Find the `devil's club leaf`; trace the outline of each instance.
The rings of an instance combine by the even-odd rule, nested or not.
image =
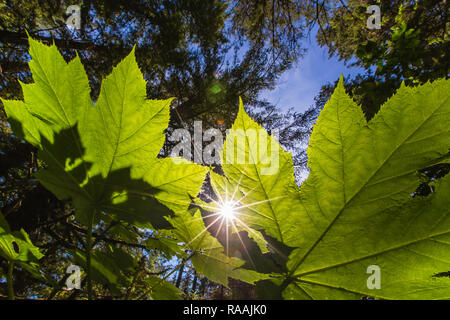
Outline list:
[[[250,206],[240,210],[239,218],[257,229],[264,229],[267,234],[283,242],[283,224],[288,223],[290,209],[289,194],[286,193],[286,186],[295,185],[292,157],[280,147],[274,137],[266,135],[258,136],[265,133],[264,129],[246,114],[241,99],[239,111],[235,122],[231,128],[235,134],[236,138],[232,135],[228,135],[224,147],[222,159],[223,165],[223,170],[231,184],[228,188],[229,197],[234,194],[233,202],[238,200],[243,196],[234,192],[236,184],[245,196],[244,203]],[[213,182],[217,187],[221,184],[213,174]],[[235,149],[226,149],[232,145],[231,139],[235,139]],[[266,138],[267,143],[256,143],[255,136],[258,141]],[[245,156],[245,163],[239,160],[239,155]],[[225,197],[222,189],[222,197]]]
[[[450,279],[446,276],[450,267],[450,175],[433,182],[433,193],[426,197],[415,196],[414,192],[422,181],[418,171],[437,164],[449,162],[450,121],[449,82],[441,79],[415,88],[401,87],[395,95],[382,106],[379,112],[368,124],[359,107],[347,96],[341,79],[331,99],[325,106],[313,130],[308,151],[309,176],[300,189],[295,185],[291,155],[282,150],[274,137],[265,135],[265,131],[246,114],[241,101],[232,134],[227,135],[222,158],[224,177],[211,173],[211,183],[219,198],[239,203],[235,219],[236,231],[246,230],[249,237],[256,241],[262,253],[276,255],[277,273],[265,284],[289,299],[342,299],[369,296],[381,298],[441,299],[450,297]],[[164,132],[169,122],[170,100],[158,101],[146,100],[146,86],[134,57],[134,51],[113,69],[112,73],[103,81],[98,101],[91,102],[88,79],[78,56],[67,64],[54,46],[49,47],[30,39],[31,69],[35,83],[22,84],[24,101],[3,101],[14,133],[37,147],[46,167],[36,174],[41,183],[59,198],[72,200],[79,218],[83,223],[95,213],[97,218],[107,221],[117,218],[141,227],[173,226],[174,230],[166,231],[172,245],[185,248],[197,270],[213,281],[227,285],[228,276],[253,283],[269,276],[241,268],[245,261],[226,255],[220,242],[210,234],[199,211],[192,214],[187,210],[192,200],[200,191],[207,169],[184,160],[157,157],[164,142]],[[113,291],[129,285],[128,275],[136,268],[132,258],[123,252],[107,253],[95,249],[92,259],[93,275],[100,282],[110,285]],[[4,219],[0,219],[0,255],[34,273],[34,262],[42,256],[25,233],[11,233]],[[149,294],[154,298],[178,297],[180,291],[154,276],[149,283],[154,290]],[[376,289],[371,288],[368,270],[380,270],[380,281]],[[218,209],[218,203],[206,203],[196,200],[205,210]],[[73,251],[74,257],[84,263],[84,252]],[[237,144],[238,156],[230,144],[235,138],[243,140]],[[275,247],[291,250],[289,257]],[[178,247],[173,251],[185,257]]]
[[[152,276],[147,279],[147,283],[151,288],[150,295],[153,300],[181,300],[181,295],[184,293],[176,287],[176,286],[169,282],[155,276]]]
[[[380,112],[367,124],[361,110],[346,94],[341,80],[332,97],[321,113],[312,134],[308,151],[308,162],[311,172],[306,182],[299,189],[292,184],[292,163],[280,149],[279,171],[271,176],[261,175],[260,159],[252,163],[238,164],[223,163],[224,171],[229,181],[240,190],[242,206],[248,206],[239,217],[255,229],[262,229],[288,246],[296,248],[290,256],[287,265],[289,271],[283,277],[284,297],[293,299],[358,298],[369,296],[384,298],[448,298],[450,291],[450,279],[436,275],[448,270],[450,265],[450,222],[449,177],[443,178],[435,184],[435,193],[425,198],[411,196],[422,181],[417,171],[448,160],[450,116],[449,81],[440,80],[415,88],[401,87],[395,95],[381,107]],[[372,265],[380,267],[381,289],[369,289],[367,269]],[[233,129],[259,128],[241,108]],[[256,144],[249,143],[246,137],[246,154],[256,154]]]
[[[161,217],[170,213],[167,207],[173,210],[181,210],[188,207],[191,198],[198,194],[207,169],[186,161],[175,164],[169,159],[157,159],[165,138],[163,133],[169,122],[170,100],[146,100],[146,84],[135,60],[134,51],[114,68],[111,74],[103,81],[99,98],[94,104],[91,100],[88,79],[78,56],[67,64],[54,46],[49,47],[30,39],[30,67],[35,83],[23,84],[24,101],[3,101],[14,133],[39,148],[39,157],[44,160],[47,167],[36,174],[40,182],[61,199],[72,198],[79,220],[84,221],[94,209],[97,214],[110,213],[121,219],[139,226],[168,226],[167,221]],[[175,188],[177,197],[170,194]],[[155,178],[158,173],[162,178]]]
[[[294,274],[297,280],[290,284],[285,292],[285,298],[320,298],[343,299],[363,295],[386,299],[447,299],[450,291],[450,279],[434,277],[438,274],[449,269],[450,263],[450,217],[449,212],[450,176],[447,175],[435,184],[435,193],[425,198],[418,197],[409,201],[402,206],[381,211],[374,215],[370,215],[363,212],[358,217],[348,218],[335,222],[336,226],[329,231],[316,246],[317,254],[313,251],[310,255],[311,259],[320,255],[324,261],[314,261],[315,265],[307,258],[296,270]],[[368,289],[367,282],[371,272],[369,267],[375,265],[380,271],[380,289]],[[358,220],[357,226],[347,226],[345,235],[338,234],[336,230],[343,229],[343,224]],[[301,259],[297,253],[291,256],[291,265],[296,266]],[[329,249],[332,244],[336,250]]]
[[[380,111],[367,125],[359,108],[345,93],[342,80],[321,114],[312,135],[308,152],[311,173],[306,183],[301,187],[300,198],[301,210],[294,216],[291,237],[298,233],[302,235],[288,244],[299,247],[292,255],[289,262],[290,274],[300,280],[294,284],[313,297],[345,298],[348,294],[362,294],[387,298],[445,298],[450,292],[450,281],[433,279],[433,275],[449,267],[450,247],[448,243],[450,224],[447,178],[436,189],[437,194],[423,200],[417,199],[411,200],[411,196],[421,181],[417,171],[443,161],[449,150],[449,126],[450,120],[449,81],[441,80],[415,88],[401,87],[395,95],[381,107]],[[379,266],[384,280],[380,290],[370,290],[367,285],[367,268],[371,265]],[[337,274],[348,274],[336,287]]]

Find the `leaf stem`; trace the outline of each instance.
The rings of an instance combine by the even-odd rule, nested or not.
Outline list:
[[[10,260],[9,264],[7,276],[8,290],[8,299],[11,300],[15,300],[14,290],[13,283],[13,278],[14,262]]]
[[[87,232],[87,241],[86,260],[86,264],[87,282],[88,300],[92,300],[93,296],[92,284],[92,280],[91,259],[91,253],[93,245],[92,236],[93,223],[95,214],[95,210],[94,210],[89,218],[89,220]]]

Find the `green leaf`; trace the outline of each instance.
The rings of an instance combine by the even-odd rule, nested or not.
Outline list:
[[[181,296],[183,292],[179,290],[176,286],[169,282],[155,276],[151,276],[145,280],[151,288],[150,296],[154,300],[181,300]]]
[[[196,196],[200,189],[207,169],[184,160],[176,163],[169,158],[157,159],[165,138],[164,131],[168,125],[171,100],[146,100],[146,84],[135,60],[134,50],[114,68],[111,74],[103,80],[98,101],[91,102],[88,79],[78,56],[67,64],[54,45],[49,47],[30,38],[30,67],[35,83],[22,84],[24,101],[3,100],[9,121],[15,134],[39,148],[39,158],[45,161],[46,168],[36,174],[40,182],[60,199],[72,199],[79,219],[86,224],[93,211],[97,213],[97,221],[104,214],[110,214],[114,217],[141,227],[160,227],[169,226],[163,217],[175,211],[187,209],[191,198]]]
[[[38,260],[42,258],[43,254],[39,250],[39,248],[33,245],[27,233],[22,229],[19,231],[12,232],[6,220],[0,211],[0,256],[11,262],[13,262],[19,265],[39,279],[44,279],[37,269],[38,265]]]
[[[201,273],[210,280],[224,285],[228,287],[228,278],[238,278],[244,281],[251,283],[261,279],[266,279],[265,275],[258,274],[253,271],[240,268],[245,262],[235,257],[228,257],[224,252],[224,248],[216,238],[212,236],[205,226],[204,222],[199,210],[192,215],[187,211],[176,216],[168,219],[175,229],[174,232],[178,240],[184,242],[184,246],[193,253],[191,260],[197,272]]]
[[[240,190],[232,183],[230,183],[226,177],[217,174],[210,169],[210,179],[212,188],[215,194],[219,196],[219,202],[216,201],[208,203],[204,203],[197,199],[196,202],[206,210],[214,212],[212,214],[220,212],[221,202],[225,202],[234,198],[238,201]],[[249,238],[253,240],[258,246],[262,253],[269,253],[268,244],[262,233],[254,229],[243,223],[242,219],[245,220],[246,216],[242,214],[245,209],[239,209],[237,213],[237,222],[232,224],[231,232],[235,233],[243,231],[247,232]]]
[[[440,272],[442,267],[449,255],[450,247],[434,241],[450,233],[449,199],[441,200],[437,208],[425,207],[420,211],[403,209],[409,208],[412,194],[421,182],[417,171],[443,161],[448,152],[450,139],[448,125],[450,120],[449,81],[441,80],[415,88],[401,87],[393,97],[383,105],[379,113],[366,125],[359,107],[345,94],[342,80],[321,114],[311,137],[308,153],[311,172],[299,195],[303,209],[295,217],[293,225],[302,227],[292,228],[290,233],[295,234],[301,232],[301,236],[288,244],[299,248],[291,255],[289,264],[290,274],[301,280],[296,284],[314,297],[313,287],[329,287],[326,297],[334,298],[357,293],[388,298],[437,298],[450,289],[450,282],[439,284],[431,278],[434,273]],[[384,278],[385,285],[375,292],[367,288],[367,266],[379,265],[385,278],[389,274],[396,274],[394,279]],[[347,273],[347,280],[340,283],[336,290],[330,275],[331,270]],[[384,260],[395,259],[401,268],[396,268],[391,264],[383,268]],[[431,279],[435,285],[429,286]],[[425,262],[422,255],[428,256]],[[355,272],[350,278],[351,269]],[[418,295],[418,288],[423,291]]]
[[[153,240],[153,238],[147,239],[144,243],[147,248],[155,249],[159,251],[164,256],[169,259],[174,256],[178,256],[185,257],[185,252],[181,250],[183,247],[178,244],[180,242],[173,236],[173,230],[158,230],[157,235]]]
[[[285,294],[285,298],[299,298],[289,290],[297,288],[315,299],[345,299],[351,297],[371,296],[382,299],[447,299],[450,292],[450,278],[436,277],[440,273],[448,271],[450,264],[450,217],[449,212],[450,176],[447,175],[435,184],[435,193],[427,197],[417,197],[405,203],[402,207],[390,209],[371,216],[363,216],[358,225],[361,231],[349,230],[345,237],[338,237],[332,230],[316,247],[322,255],[323,246],[329,246],[329,240],[344,252],[324,254],[325,264],[318,264],[302,274],[296,271],[297,280],[290,284]],[[367,288],[367,268],[373,264],[380,268],[381,279],[380,290]],[[298,256],[292,255],[293,261],[298,261]],[[304,263],[306,264],[311,260],[306,259]]]
[[[107,285],[113,294],[118,295],[120,294],[120,290],[129,286],[131,281],[124,272],[132,270],[136,263],[131,256],[126,257],[127,253],[119,249],[114,249],[112,253],[105,252],[97,250],[92,252],[91,259],[92,276],[95,281],[102,284]],[[71,250],[70,252],[74,259],[76,264],[79,265],[86,270],[86,257],[85,253],[79,250]]]
[[[283,242],[283,225],[288,221],[289,213],[289,198],[291,194],[286,192],[287,187],[295,185],[293,164],[291,155],[283,150],[273,136],[258,137],[257,140],[252,140],[252,132],[259,134],[266,131],[246,114],[241,100],[240,99],[239,113],[231,129],[236,133],[237,148],[228,150],[227,146],[232,144],[233,136],[228,135],[224,144],[222,160],[223,170],[230,184],[227,188],[228,200],[240,202],[247,207],[240,209],[238,218],[248,225],[258,230],[264,229],[266,233],[279,241]],[[245,157],[245,163],[239,163],[236,149]],[[216,185],[220,185],[216,176],[212,176]],[[226,198],[222,188],[220,197]],[[262,143],[262,139],[266,139],[266,143]],[[245,143],[239,143],[240,139]],[[268,148],[273,150],[268,152]],[[234,191],[239,188],[239,192]]]
[[[337,88],[319,116],[311,137],[308,152],[308,164],[311,170],[308,178],[299,189],[292,184],[292,161],[280,151],[280,169],[272,176],[261,175],[261,165],[258,161],[239,165],[224,163],[223,168],[229,181],[244,194],[239,201],[245,214],[237,215],[251,227],[265,231],[286,245],[295,248],[287,263],[288,271],[282,283],[284,297],[290,299],[346,299],[370,296],[386,299],[446,299],[450,293],[450,278],[434,276],[448,271],[450,264],[450,221],[449,176],[443,178],[435,184],[435,193],[425,198],[411,196],[422,181],[418,171],[448,161],[450,110],[448,80],[440,80],[413,88],[401,87],[395,95],[382,106],[380,112],[368,123],[359,107],[345,94],[342,77]],[[367,270],[372,265],[379,266],[381,274],[381,289],[369,289],[367,282],[370,275]],[[246,130],[259,127],[245,114],[242,105],[233,128]],[[246,137],[246,154],[256,154],[256,143],[249,143]]]

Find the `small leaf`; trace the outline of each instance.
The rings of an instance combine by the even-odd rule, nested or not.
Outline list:
[[[171,283],[167,281],[154,276],[151,276],[146,280],[148,284],[152,289],[151,290],[150,295],[153,300],[181,300],[182,291],[181,291],[175,286]]]

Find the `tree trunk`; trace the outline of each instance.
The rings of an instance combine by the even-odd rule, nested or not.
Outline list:
[[[197,273],[194,269],[194,275],[193,282],[191,290],[192,294],[195,294],[195,291],[197,287]]]

